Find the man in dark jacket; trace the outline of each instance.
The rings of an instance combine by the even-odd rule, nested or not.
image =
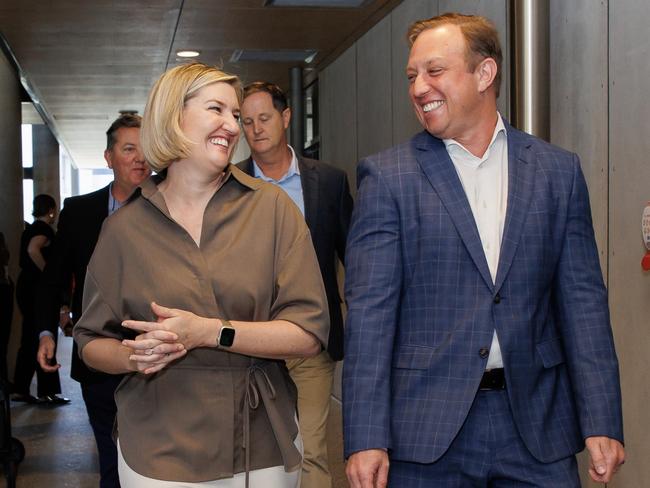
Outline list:
[[[237,165],[244,171],[251,175],[280,186],[292,199],[304,215],[312,237],[327,295],[331,323],[328,348],[316,357],[286,361],[289,372],[298,389],[298,407],[300,427],[304,445],[304,458],[301,488],[330,488],[331,482],[327,457],[326,431],[335,362],[343,358],[343,325],[336,270],[338,258],[343,262],[352,204],[346,172],[327,164],[300,156],[287,144],[286,133],[291,115],[285,96],[279,87],[270,83],[257,82],[246,86],[241,110],[244,133],[251,150],[251,157]]]
[[[51,363],[54,357],[56,330],[60,308],[73,286],[71,303],[72,321],[76,322],[81,315],[82,299],[86,269],[98,239],[103,221],[127,202],[137,187],[150,173],[140,147],[140,133],[141,117],[134,115],[122,115],[107,130],[107,147],[104,153],[108,166],[114,173],[114,181],[106,187],[88,194],[66,199],[60,215],[52,256],[45,269],[41,288],[37,301],[40,314],[37,318],[41,331],[38,355],[39,364],[45,371],[56,371],[61,365]],[[101,373],[88,369],[80,359],[74,344],[70,376],[81,384],[82,393],[98,448],[100,468],[100,488],[119,488],[116,446],[111,437],[116,410],[113,394],[122,377]]]

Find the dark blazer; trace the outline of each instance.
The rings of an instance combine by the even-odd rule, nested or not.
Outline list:
[[[333,360],[337,361],[343,359],[343,322],[341,308],[341,300],[337,280],[337,258],[343,262],[345,258],[345,247],[352,208],[353,204],[346,173],[328,164],[311,159],[299,157],[298,159],[304,202],[306,222],[309,228],[319,264],[327,296],[331,323],[328,346],[328,353]],[[252,159],[250,158],[237,164],[240,169],[252,176],[254,175]]]
[[[494,329],[498,332],[513,418],[527,448],[540,462],[552,462],[582,450],[586,436],[601,435],[623,440],[619,375],[605,292],[593,230],[587,189],[577,156],[506,125],[508,145],[508,203],[496,283],[492,281],[469,202],[443,142],[424,131],[405,143],[361,161],[358,170],[359,190],[351,225],[346,259],[346,296],[348,308],[343,386],[345,454],[372,448],[388,448],[392,459],[431,464],[447,450],[466,418],[484,372]]]
[[[82,308],[82,299],[86,270],[99,236],[104,220],[108,217],[109,185],[95,192],[66,199],[59,218],[57,233],[53,244],[52,255],[46,265],[37,298],[38,308],[37,323],[40,330],[50,330],[55,336],[59,317],[58,312],[61,304],[70,301],[73,323],[80,319]],[[80,382],[97,382],[105,378],[106,374],[89,370],[79,357],[74,343],[71,366],[71,377]],[[69,297],[72,282],[75,288],[70,300]]]

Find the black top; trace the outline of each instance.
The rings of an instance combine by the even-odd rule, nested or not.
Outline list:
[[[45,246],[40,249],[46,263],[50,255],[51,245],[55,235],[54,231],[46,222],[37,219],[33,224],[28,224],[21,237],[20,252],[20,257],[19,264],[21,268],[21,272],[23,276],[27,275],[36,279],[40,276],[41,271],[28,254],[28,247],[31,240],[35,237],[42,235],[46,237],[48,241]]]
[[[36,309],[38,331],[47,330],[56,335],[60,304],[70,304],[73,322],[77,321],[81,315],[82,299],[86,269],[95,246],[104,220],[108,215],[109,193],[110,185],[89,194],[67,198],[59,217],[58,227],[53,246],[51,259],[48,260],[37,296]],[[96,383],[105,381],[110,375],[89,370],[77,355],[76,344],[73,344],[71,371],[72,378],[82,383]]]

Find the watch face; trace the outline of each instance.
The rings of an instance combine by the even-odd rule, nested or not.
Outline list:
[[[219,341],[219,345],[223,347],[229,347],[233,345],[235,334],[235,329],[230,327],[223,327],[220,334]]]

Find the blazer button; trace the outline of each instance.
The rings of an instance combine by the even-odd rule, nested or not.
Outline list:
[[[479,350],[479,356],[483,359],[488,358],[489,354],[489,349],[484,347]]]
[[[495,304],[499,304],[501,301],[501,299],[500,294],[497,293],[493,299],[493,301]]]

